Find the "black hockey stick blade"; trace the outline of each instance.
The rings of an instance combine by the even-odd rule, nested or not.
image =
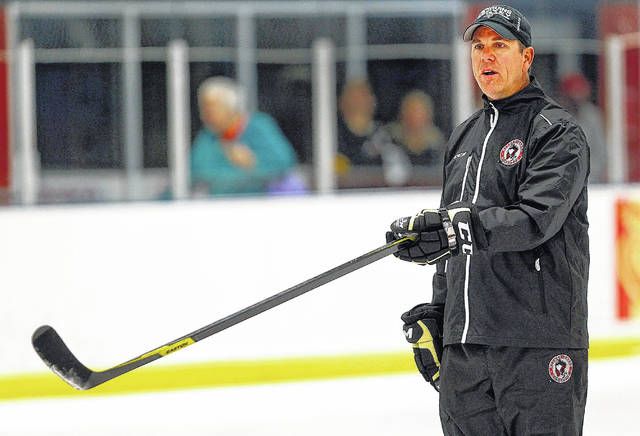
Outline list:
[[[414,240],[416,235],[410,234],[371,251],[336,267],[243,309],[191,333],[121,364],[103,371],[93,371],[81,363],[73,354],[53,327],[45,325],[37,328],[32,337],[32,344],[38,355],[51,370],[70,385],[79,390],[87,390],[181,349],[270,309],[343,276],[396,252],[406,244]]]

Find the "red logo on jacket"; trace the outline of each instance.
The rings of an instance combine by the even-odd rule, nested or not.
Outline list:
[[[522,158],[524,154],[524,143],[518,139],[514,139],[506,144],[500,151],[500,159],[501,163],[507,166],[512,166],[518,163]]]

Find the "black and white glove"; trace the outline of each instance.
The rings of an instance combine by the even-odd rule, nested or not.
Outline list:
[[[407,341],[412,344],[415,362],[418,369],[427,382],[429,382],[438,392],[440,383],[440,369],[443,347],[442,333],[443,331],[443,320],[444,306],[426,303],[416,306],[402,315],[401,318],[404,322],[403,330]]]
[[[473,255],[475,242],[472,229],[471,208],[466,203],[455,202],[445,208],[437,209],[424,209],[414,216],[399,218],[391,224],[390,230],[386,235],[387,243],[398,239],[409,233],[414,233],[418,235],[415,241],[396,253],[394,255],[402,260],[423,264],[434,264],[459,254]]]

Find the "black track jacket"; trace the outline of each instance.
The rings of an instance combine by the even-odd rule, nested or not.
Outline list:
[[[529,85],[517,94],[503,100],[489,101],[484,97],[484,107],[455,129],[447,145],[441,207],[460,200],[472,206],[474,252],[472,256],[460,255],[439,264],[433,280],[433,303],[445,304],[444,344],[471,343],[501,346],[561,348],[588,348],[587,289],[589,262],[587,207],[587,180],[589,169],[589,149],[583,132],[571,115],[546,96],[533,76]]]

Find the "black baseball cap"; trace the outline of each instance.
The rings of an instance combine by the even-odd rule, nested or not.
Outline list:
[[[532,45],[531,29],[531,25],[523,14],[514,8],[506,5],[496,5],[483,9],[473,23],[464,31],[463,38],[464,41],[471,41],[474,33],[476,29],[482,26],[490,27],[503,37],[511,40],[516,39],[523,43],[526,48]]]

